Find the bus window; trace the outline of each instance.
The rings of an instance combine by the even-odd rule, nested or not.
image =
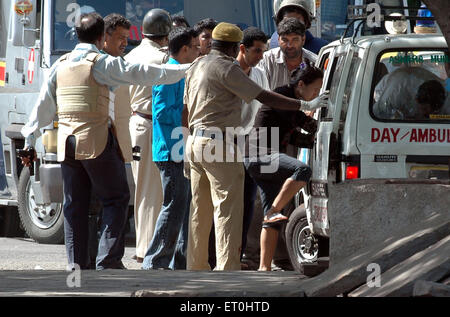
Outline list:
[[[228,22],[233,23],[244,29],[250,26],[255,26],[261,29],[267,34],[271,34],[274,30],[274,24],[271,18],[272,14],[272,0],[252,0],[248,1],[234,0],[212,0],[208,1],[200,0],[117,0],[108,2],[103,0],[54,0],[53,5],[53,17],[54,29],[53,52],[62,53],[70,51],[75,47],[77,41],[74,29],[76,19],[80,14],[95,11],[104,16],[114,12],[124,15],[132,24],[129,38],[131,43],[138,44],[142,37],[141,28],[143,18],[148,11],[154,8],[161,8],[166,10],[172,15],[184,15],[191,26],[199,21],[209,17],[221,22]]]

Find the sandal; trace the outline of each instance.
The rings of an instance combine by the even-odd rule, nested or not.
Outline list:
[[[272,224],[279,223],[283,223],[288,221],[288,217],[285,216],[280,213],[273,213],[269,215],[266,215],[264,218],[263,225],[266,224]]]

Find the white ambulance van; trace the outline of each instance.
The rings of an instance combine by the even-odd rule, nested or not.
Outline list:
[[[319,121],[315,144],[309,155],[309,163],[313,171],[312,179],[304,194],[304,203],[294,211],[286,228],[286,240],[291,262],[297,270],[302,271],[306,263],[314,263],[321,254],[327,255],[328,239],[330,235],[330,225],[328,211],[330,195],[333,185],[356,180],[360,182],[376,179],[417,179],[443,181],[448,182],[450,154],[450,112],[449,81],[450,71],[448,47],[443,35],[423,34],[383,35],[352,38],[334,42],[321,49],[317,65],[323,69],[325,76],[323,90],[330,90],[329,108],[322,108],[316,115]]]

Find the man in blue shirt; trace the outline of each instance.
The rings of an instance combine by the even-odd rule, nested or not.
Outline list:
[[[156,225],[155,232],[151,241],[143,262],[142,269],[186,269],[186,253],[188,230],[189,212],[191,197],[190,181],[184,177],[184,166],[183,157],[184,146],[182,130],[182,126],[187,126],[187,117],[183,117],[183,111],[184,107],[183,100],[185,80],[183,79],[176,83],[169,85],[158,85],[153,87],[152,105],[153,121],[153,138],[152,147],[153,159],[160,171],[163,193],[163,204]],[[181,27],[172,30],[169,36],[169,46],[170,58],[167,64],[181,64],[187,62],[193,62],[199,55],[199,45],[197,35],[193,29]]]

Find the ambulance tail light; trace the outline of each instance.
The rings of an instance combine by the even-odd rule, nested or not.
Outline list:
[[[346,168],[346,180],[357,179],[360,177],[359,174],[359,166],[357,165],[347,165]]]

